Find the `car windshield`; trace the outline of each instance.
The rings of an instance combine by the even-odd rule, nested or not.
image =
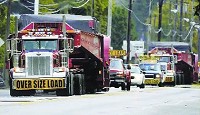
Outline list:
[[[141,71],[139,67],[135,66],[131,66],[131,68],[130,72],[133,73],[138,73],[138,75]]]
[[[118,69],[122,70],[123,68],[123,64],[121,60],[111,60],[110,65],[110,69]]]
[[[57,48],[57,40],[25,40],[24,43],[24,49],[27,50],[39,49],[43,49],[56,50]]]
[[[161,70],[164,71],[168,70],[167,69],[167,65],[159,65],[161,66]]]
[[[141,64],[138,66],[142,69],[140,70],[147,71],[160,71],[160,66],[157,64]]]
[[[170,62],[170,57],[159,57],[161,58],[157,61],[160,62]]]

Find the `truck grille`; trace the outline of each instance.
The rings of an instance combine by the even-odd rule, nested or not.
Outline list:
[[[44,75],[50,75],[50,56],[36,56],[32,57],[26,57],[28,58],[27,62],[28,60],[28,76],[33,76],[42,75],[46,76]]]
[[[154,75],[155,74],[145,74],[145,78],[155,78]]]

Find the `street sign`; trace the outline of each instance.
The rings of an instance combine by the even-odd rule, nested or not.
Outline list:
[[[4,43],[4,42],[0,37],[0,48]]]
[[[117,56],[117,57],[121,56],[125,56],[126,54],[126,50],[110,50],[110,56]]]

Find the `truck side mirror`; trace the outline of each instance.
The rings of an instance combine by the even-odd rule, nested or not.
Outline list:
[[[177,55],[174,55],[173,59],[174,57],[174,63],[177,63]]]

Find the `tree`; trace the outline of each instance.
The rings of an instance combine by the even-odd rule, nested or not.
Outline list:
[[[171,9],[170,8],[170,1],[165,1],[162,8],[163,8],[163,14],[165,14],[162,18],[162,34],[161,41],[171,41],[174,34],[175,36],[175,40],[178,40],[181,34],[183,42],[188,42],[189,44],[190,36],[187,37],[187,40],[186,37],[190,30],[190,23],[184,22],[183,18],[182,21],[183,21],[182,24],[183,24],[182,28],[182,32],[180,32],[180,9],[178,9],[177,16],[176,24],[176,28],[174,28],[175,13],[174,15],[173,12],[171,12],[172,9],[176,9],[175,8],[175,2],[172,0],[171,1]],[[152,31],[151,36],[155,36],[157,35],[158,27],[158,18],[157,20],[158,14],[158,10],[157,6],[154,5],[153,9],[152,10],[152,14],[150,14],[154,17],[156,17],[155,24],[154,23],[153,19],[151,19],[152,21],[150,22],[153,22],[151,28],[152,26]],[[184,5],[188,4],[187,5],[187,12],[184,12],[183,17],[185,18],[189,18],[193,16],[194,14],[190,13],[192,12],[192,7],[191,2],[192,4],[191,0],[184,0]],[[197,48],[197,34],[195,30],[193,36],[193,50],[196,54]],[[153,37],[151,39],[156,41],[157,38]],[[197,19],[197,17],[194,17],[194,21],[198,20]],[[180,6],[180,1],[178,4],[179,8]],[[150,18],[149,19],[148,17],[147,22],[149,22]],[[173,33],[174,30],[176,30],[176,33]],[[196,4],[197,4],[197,2],[193,3]],[[152,4],[156,4],[155,2]]]
[[[6,7],[4,5],[0,5],[0,15],[1,13],[0,18],[1,22],[0,23],[0,38],[2,38],[5,42],[5,38],[6,26]],[[3,68],[4,62],[4,50],[5,46],[4,45],[0,47],[0,68]]]

